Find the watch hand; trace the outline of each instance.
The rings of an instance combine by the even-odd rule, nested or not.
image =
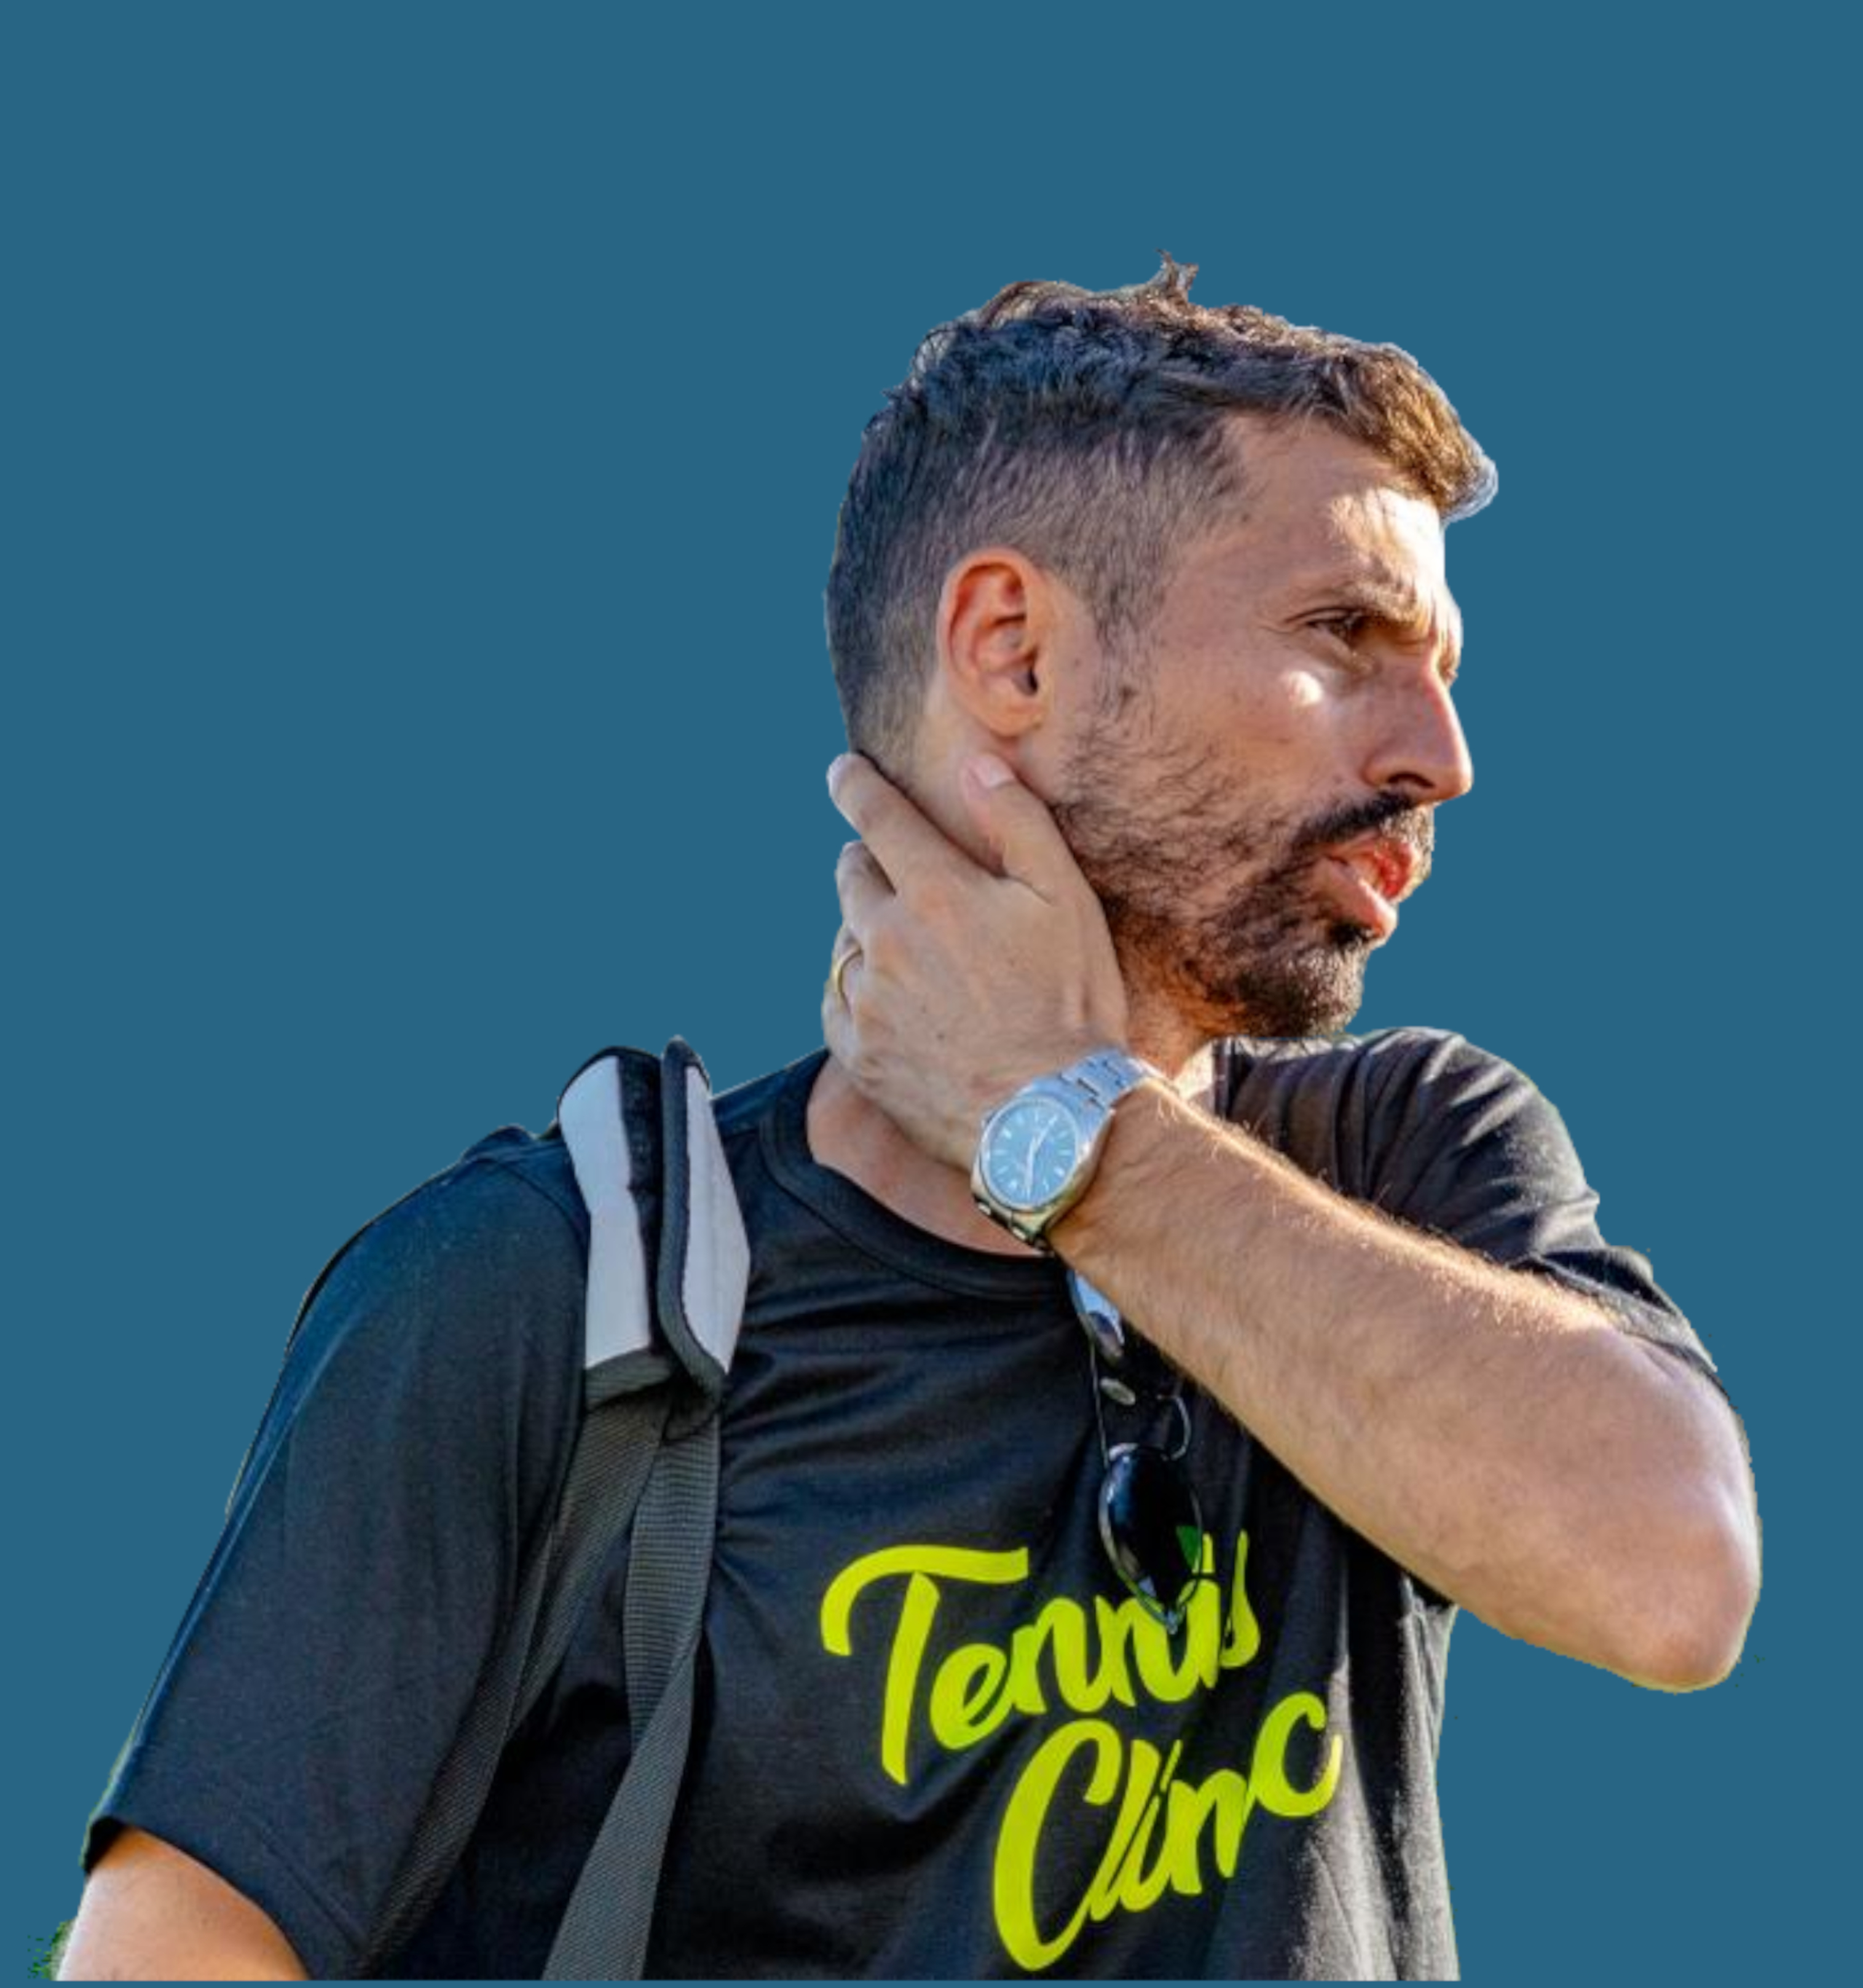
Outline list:
[[[1038,1163],[1042,1154],[1053,1135],[1055,1128],[1051,1122],[1040,1133],[1030,1153],[1025,1188],[1025,1196],[1031,1201],[1036,1199]]]

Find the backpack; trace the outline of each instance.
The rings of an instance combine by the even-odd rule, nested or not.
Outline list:
[[[590,1219],[582,1422],[546,1544],[521,1573],[516,1607],[424,1808],[409,1851],[368,1937],[357,1973],[378,1976],[431,1912],[477,1823],[503,1750],[557,1668],[610,1544],[633,1524],[622,1622],[631,1746],[627,1765],[554,1937],[543,1979],[637,1979],[642,1975],[659,1872],[688,1753],[695,1680],[715,1526],[719,1467],[719,1405],[743,1314],[750,1262],[748,1237],[712,1110],[709,1080],[697,1054],[677,1036],[662,1054],[611,1047],[585,1062],[563,1091],[549,1133],[560,1129]],[[648,1168],[660,1174],[657,1234],[633,1186]],[[294,1337],[346,1244],[308,1291],[292,1330]]]

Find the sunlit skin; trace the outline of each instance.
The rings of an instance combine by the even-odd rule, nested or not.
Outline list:
[[[1443,532],[1433,505],[1396,489],[1378,459],[1343,438],[1310,429],[1300,441],[1258,440],[1248,455],[1263,484],[1250,521],[1191,550],[1169,591],[1155,635],[1133,667],[1100,662],[1133,692],[1128,712],[1087,722],[1068,756],[1052,811],[1077,860],[1103,904],[1128,986],[1155,989],[1151,1004],[1204,1041],[1229,1033],[1331,1033],[1347,1026],[1362,1002],[1364,965],[1378,935],[1346,910],[1323,849],[1385,827],[1410,847],[1420,881],[1433,840],[1433,808],[1469,790],[1472,772],[1449,688],[1459,656],[1459,619],[1443,580]],[[1160,1019],[1159,1048],[1175,1057],[1172,1023]]]
[[[1460,654],[1460,619],[1446,587],[1440,516],[1367,448],[1319,425],[1283,431],[1242,416],[1230,423],[1250,484],[1243,516],[1217,519],[1181,553],[1155,620],[1130,656],[1107,652],[1080,597],[1013,548],[979,547],[947,576],[935,629],[937,656],[913,769],[900,775],[919,810],[980,864],[994,863],[959,786],[963,760],[979,749],[995,752],[1045,801],[1105,918],[1124,991],[1128,1045],[1196,1099],[1208,1091],[1210,1042],[1228,1034],[1330,1033],[1345,1026],[1362,1001],[1365,962],[1378,940],[1322,849],[1388,826],[1426,871],[1436,806],[1469,790],[1472,770],[1449,687]],[[1025,1248],[975,1209],[964,1175],[931,1159],[847,1082],[831,1054],[810,1100],[809,1134],[816,1155],[932,1232],[982,1249],[1020,1254]]]

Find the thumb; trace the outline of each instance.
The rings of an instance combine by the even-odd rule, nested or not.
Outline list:
[[[965,762],[963,787],[973,817],[999,854],[1004,875],[1025,884],[1046,899],[1057,896],[1073,860],[1057,827],[1041,797],[1023,783],[1007,762],[994,754],[979,752]]]

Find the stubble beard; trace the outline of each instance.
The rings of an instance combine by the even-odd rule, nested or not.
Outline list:
[[[1321,847],[1343,838],[1331,822],[1247,806],[1210,754],[1138,750],[1101,726],[1076,751],[1067,767],[1067,798],[1051,803],[1051,811],[1080,869],[1101,901],[1128,990],[1163,999],[1206,1040],[1232,1035],[1290,1037],[1335,1034],[1345,1028],[1363,1003],[1365,965],[1375,943],[1374,934],[1330,911],[1314,888]],[[1136,806],[1123,796],[1141,791],[1147,797]]]

